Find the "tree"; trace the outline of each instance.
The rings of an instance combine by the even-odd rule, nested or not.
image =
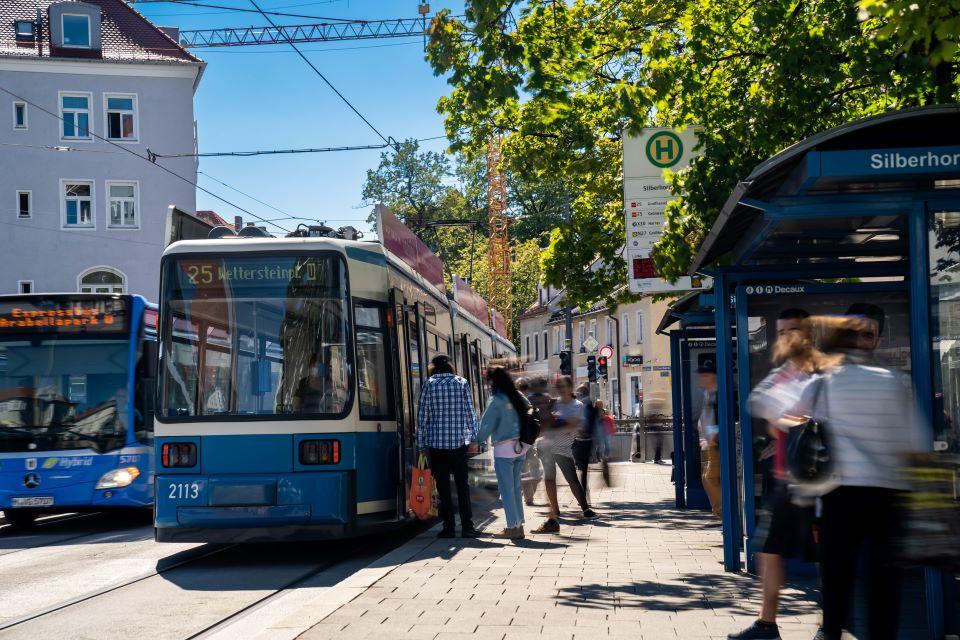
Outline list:
[[[621,135],[650,125],[681,126],[699,123],[701,156],[691,168],[671,176],[675,193],[688,193],[668,207],[665,234],[653,253],[660,273],[671,279],[686,273],[694,253],[732,189],[758,163],[800,139],[846,121],[888,109],[930,103],[958,94],[955,68],[933,69],[922,54],[883,34],[890,18],[873,14],[861,16],[855,0],[769,0],[734,3],[726,0],[578,0],[563,2],[533,0],[523,5],[513,27],[507,27],[515,3],[504,0],[467,0],[465,22],[443,11],[437,16],[428,55],[436,73],[446,74],[452,89],[438,104],[453,148],[468,156],[480,154],[491,133],[504,133],[503,160],[506,167],[540,179],[561,176],[572,201],[570,219],[559,224],[542,259],[547,283],[566,287],[571,302],[584,307],[606,296],[610,304],[625,298],[626,263],[619,255],[625,240],[622,216]]]

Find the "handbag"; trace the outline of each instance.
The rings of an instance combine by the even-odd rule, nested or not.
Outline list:
[[[428,466],[425,454],[421,452],[418,458],[418,463],[412,470],[411,483],[408,500],[411,509],[416,517],[421,520],[428,520],[437,516],[436,483]]]
[[[787,449],[787,466],[791,482],[800,485],[822,484],[832,477],[833,462],[828,445],[826,424],[823,420],[808,416],[802,425],[791,429]],[[813,414],[826,381],[821,378],[813,383],[817,385],[811,410]],[[822,415],[826,415],[829,411],[825,411]]]

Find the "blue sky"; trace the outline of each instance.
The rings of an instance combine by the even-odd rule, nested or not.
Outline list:
[[[194,101],[200,152],[377,144],[382,142],[287,45],[195,49],[195,53],[208,63]],[[367,169],[377,167],[381,150],[366,150],[335,153],[201,159],[199,184],[265,218],[284,217],[281,213],[247,198],[208,178],[205,173],[289,214],[325,220],[332,226],[351,224],[366,232],[370,207],[362,207],[361,190]],[[449,90],[444,78],[435,77],[424,57],[422,38],[385,39],[299,45],[318,68],[381,132],[398,140],[409,138],[429,138],[443,134],[442,118],[435,110],[437,99]],[[261,8],[335,18],[376,19],[417,17],[417,0],[260,0]],[[158,24],[190,29],[267,24],[260,15],[158,2],[140,2],[134,7]],[[198,209],[213,209],[230,221],[238,211],[202,192],[197,192]],[[202,0],[211,4],[250,8],[249,0]],[[445,7],[461,14],[462,2],[430,2],[433,12]],[[306,18],[271,17],[280,24],[297,24],[315,22]],[[422,143],[424,149],[445,150],[445,139]],[[292,229],[297,222],[277,222]]]

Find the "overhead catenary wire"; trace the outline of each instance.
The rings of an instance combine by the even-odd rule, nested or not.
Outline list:
[[[335,147],[275,149],[240,151],[196,152],[167,154],[151,152],[150,157],[158,158],[229,157],[247,157],[269,155],[312,154],[364,150],[376,150],[397,147],[389,144],[379,144],[375,145],[359,145]],[[425,138],[414,139],[414,142],[424,142],[447,138],[442,135]]]
[[[152,162],[148,156],[141,155],[135,151],[92,132],[88,131],[90,136],[117,148],[157,167],[161,170],[224,203],[262,222],[269,223],[283,231],[289,233],[289,229],[268,220],[244,208],[203,187],[186,177],[160,164]],[[65,122],[61,116],[26,98],[1,85],[0,90],[16,99],[24,102],[41,112],[50,116],[61,122]]]
[[[126,0],[132,4],[153,4],[161,2],[203,8],[210,8],[224,10],[230,12],[255,13],[264,13],[284,17],[293,17],[331,21],[353,23],[366,24],[368,21],[360,19],[340,18],[303,14],[274,11],[268,8],[262,12],[252,9],[200,2],[193,0]]]
[[[293,42],[287,37],[287,43],[299,56],[344,103],[372,130],[386,143],[396,149],[399,146],[393,138],[389,138],[382,133],[342,94]],[[278,26],[269,16],[264,13],[255,0],[249,0],[250,2],[271,26],[283,33]]]

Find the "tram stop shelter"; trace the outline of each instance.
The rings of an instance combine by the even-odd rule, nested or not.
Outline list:
[[[691,292],[674,301],[667,309],[657,329],[657,334],[668,335],[670,340],[672,401],[675,501],[676,508],[709,509],[710,505],[701,480],[700,467],[700,451],[697,424],[704,396],[696,374],[698,368],[710,362],[715,364],[716,353],[713,294],[712,290]]]
[[[801,141],[758,165],[732,192],[694,259],[690,273],[709,273],[715,279],[711,300],[733,302],[712,305],[718,387],[723,513],[724,566],[729,571],[753,568],[752,540],[756,532],[757,510],[763,490],[747,401],[749,392],[771,369],[769,350],[776,338],[776,319],[785,309],[800,308],[812,314],[844,314],[853,303],[868,303],[882,308],[886,322],[874,357],[885,366],[903,371],[912,381],[915,403],[926,426],[929,449],[947,454],[960,452],[960,118],[958,104],[895,111],[842,125]],[[939,639],[958,630],[957,576],[928,568],[917,572],[918,614],[929,638]],[[676,311],[680,326],[677,347],[711,323],[700,315],[685,325],[683,307]],[[699,293],[698,311],[708,309]]]

